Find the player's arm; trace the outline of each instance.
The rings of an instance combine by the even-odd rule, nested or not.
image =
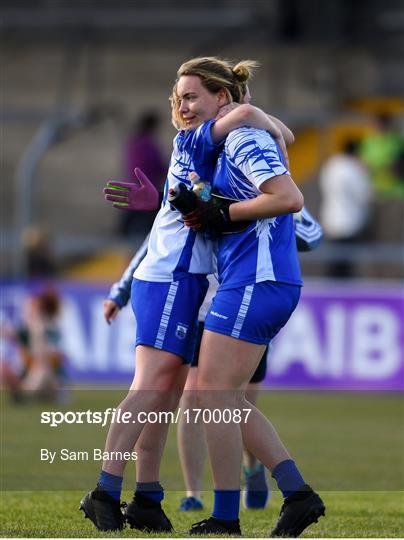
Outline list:
[[[289,167],[287,150],[286,146],[294,142],[294,134],[278,119],[265,113],[260,109],[249,104],[238,104],[233,102],[221,108],[216,118],[216,122],[212,126],[212,136],[213,142],[217,143],[224,139],[232,130],[242,127],[250,127],[258,129],[262,129],[270,133],[280,148],[284,157],[287,166]]]
[[[270,117],[260,109],[249,104],[237,104],[233,103],[228,106],[222,108],[217,118],[216,122],[212,125],[211,132],[213,142],[218,143],[224,139],[230,132],[241,127],[250,127],[267,131],[276,139],[282,138],[282,131]],[[222,116],[226,109],[231,109]]]
[[[116,318],[119,312],[128,302],[130,298],[133,274],[147,253],[147,248],[150,234],[148,234],[141,246],[132,259],[120,278],[120,280],[113,284],[107,298],[104,302],[103,307],[105,321],[109,324]]]
[[[268,118],[275,124],[280,131],[287,146],[291,145],[295,142],[295,138],[293,133],[282,121],[277,118],[273,116],[268,114]]]
[[[260,187],[262,193],[255,198],[234,203],[229,206],[229,218],[231,222],[254,220],[279,216],[285,214],[299,212],[302,208],[304,203],[304,199],[302,194],[290,176],[285,174],[280,176],[273,177],[263,182]]]
[[[198,201],[196,210],[183,216],[184,224],[196,231],[209,231],[214,234],[219,234],[223,232],[237,232],[245,229],[254,220],[274,217],[285,214],[298,212],[302,209],[304,202],[303,196],[289,175],[272,176],[268,181],[263,182],[262,193],[255,198],[241,201],[235,201],[214,194],[209,202]]]
[[[237,224],[245,226],[250,222],[254,220],[274,217],[285,214],[299,212],[303,206],[304,202],[303,195],[290,176],[280,157],[279,152],[267,134],[262,133],[251,138],[248,134],[243,138],[236,140],[230,140],[228,150],[236,165],[248,180],[262,192],[256,198],[240,201],[229,200],[215,195],[212,200],[205,203],[199,201],[195,211],[183,216],[185,225],[196,231],[210,230],[217,233],[226,232],[233,232],[240,229]],[[246,148],[248,142],[249,151],[239,152],[239,147]]]
[[[107,323],[110,324],[115,320],[121,308],[119,306],[115,301],[108,298],[104,300],[103,305],[103,311],[104,317]]]
[[[229,206],[229,220],[233,222],[253,220],[274,217],[285,214],[298,212],[302,209],[304,202],[303,196],[281,160],[279,149],[274,146],[273,140],[267,133],[257,132],[252,135],[248,134],[244,137],[231,139],[228,144],[228,152],[233,158],[236,166],[245,177],[247,182],[251,183],[259,190],[260,194],[254,198],[234,203]],[[245,148],[245,153],[240,152],[240,148]]]

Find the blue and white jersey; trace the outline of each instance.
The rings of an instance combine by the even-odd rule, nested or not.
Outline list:
[[[319,244],[323,236],[322,226],[317,222],[307,209],[306,207],[303,207],[301,211],[293,215],[294,219],[294,224],[297,247],[298,251],[302,252],[314,250]]]
[[[168,282],[175,281],[189,274],[208,274],[213,272],[213,255],[212,242],[203,235],[198,234],[183,225],[180,212],[173,210],[167,200],[168,189],[175,186],[178,182],[182,182],[191,188],[191,183],[188,177],[190,172],[196,172],[201,179],[211,180],[216,163],[221,147],[213,143],[211,136],[211,127],[215,120],[211,120],[199,126],[196,130],[180,131],[175,138],[173,151],[166,181],[162,206],[153,224],[148,245],[147,254],[134,273],[135,278],[147,281]]]
[[[293,215],[296,241],[298,251],[311,251],[317,248],[323,236],[322,228],[305,206],[301,211]],[[121,309],[127,304],[130,298],[132,281],[134,272],[146,255],[150,234],[149,233],[123,273],[119,281],[113,284],[108,295],[108,299],[113,300]],[[210,284],[209,289],[203,304],[200,309],[198,321],[204,321],[207,310],[210,305],[213,296],[217,289],[218,284],[215,276],[211,275],[208,278]]]
[[[302,285],[294,229],[293,213],[272,218],[258,220],[249,226],[247,230],[239,233],[225,234],[219,238],[217,249],[217,261],[220,290],[258,283],[266,280],[298,285]],[[240,201],[257,197],[261,193],[259,189],[261,184],[272,177],[290,174],[284,164],[280,151],[271,135],[265,131],[248,128],[240,128],[230,133],[226,140],[224,149],[218,161],[213,182],[213,189],[225,197]]]

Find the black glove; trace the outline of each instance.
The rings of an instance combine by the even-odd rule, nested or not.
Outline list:
[[[196,194],[191,190],[182,182],[176,185],[168,190],[168,201],[170,204],[172,210],[177,209],[182,215],[189,214],[197,208],[198,198]]]
[[[196,208],[191,212],[182,216],[184,220],[185,225],[197,232],[207,232],[215,236],[221,234],[240,232],[246,229],[252,223],[248,221],[231,222],[229,211],[230,205],[238,201],[229,199],[213,194],[209,201],[203,201],[199,199],[196,202]]]

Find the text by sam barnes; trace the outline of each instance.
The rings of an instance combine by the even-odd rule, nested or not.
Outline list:
[[[53,464],[56,460],[65,461],[90,461],[88,460],[101,461],[105,460],[112,461],[129,461],[127,460],[135,461],[138,459],[138,455],[136,451],[128,452],[124,452],[114,451],[108,452],[98,448],[95,448],[89,451],[85,451],[73,450],[65,448],[53,451],[45,448],[41,448],[40,453],[40,460]]]

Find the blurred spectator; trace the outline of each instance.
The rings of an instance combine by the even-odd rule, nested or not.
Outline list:
[[[404,197],[404,174],[402,163],[404,148],[404,136],[396,132],[393,128],[393,120],[391,116],[387,115],[380,115],[377,119],[377,132],[365,137],[361,144],[360,153],[361,158],[368,167],[373,181],[376,193],[389,197]]]
[[[61,335],[58,318],[60,313],[61,303],[59,295],[51,286],[47,286],[40,293],[29,296],[23,307],[22,324],[16,327],[9,324],[2,329],[2,337],[13,340],[19,353],[20,365],[19,369],[7,362],[7,359],[2,359],[1,369],[2,381],[9,389],[14,400],[20,401],[26,396],[33,396],[46,401],[58,401],[63,399],[66,383],[65,359],[61,347]]]
[[[342,153],[333,156],[326,161],[320,172],[320,188],[321,196],[320,219],[326,238],[338,245],[343,246],[353,242],[361,240],[368,224],[370,215],[370,205],[372,198],[372,189],[371,180],[364,164],[357,156],[358,148],[358,143],[354,141],[348,141],[345,145]],[[341,253],[341,258],[330,265],[329,276],[345,278],[353,276],[353,266],[351,261],[343,258]]]
[[[141,169],[148,177],[159,192],[163,192],[168,167],[168,163],[166,158],[161,150],[157,135],[161,120],[157,113],[153,112],[145,112],[132,126],[129,135],[124,147],[124,156],[123,154],[125,180],[130,180],[137,181],[133,171],[137,167]],[[151,227],[157,212],[133,212],[123,210],[121,215],[120,232],[125,236],[137,233],[146,234]]]
[[[56,264],[49,244],[49,240],[46,233],[42,229],[33,225],[28,227],[23,231],[21,240],[25,255],[26,275],[31,278],[44,278],[53,276],[56,271]]]

